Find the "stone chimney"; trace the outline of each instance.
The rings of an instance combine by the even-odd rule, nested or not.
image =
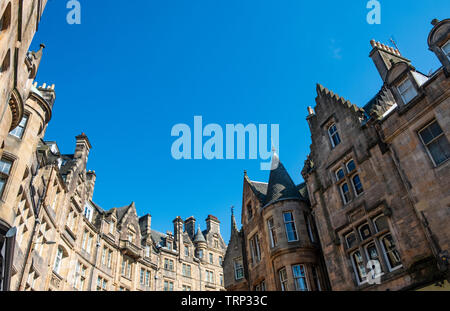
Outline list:
[[[196,223],[196,219],[192,216],[188,218],[187,218],[184,223],[185,230],[188,234],[191,239],[194,239],[195,233],[196,226],[195,228]]]
[[[212,215],[208,215],[207,220],[206,218],[207,231],[210,232],[220,234],[220,222],[217,217],[216,217]]]
[[[372,50],[369,55],[373,61],[383,81],[385,81],[387,73],[392,66],[396,63],[401,62],[405,62],[410,63],[410,61],[401,55],[398,49],[391,47],[371,39],[370,43],[372,47]]]
[[[91,147],[92,147],[87,136],[83,133],[80,135],[76,136],[76,146],[74,156],[74,158],[83,158],[87,160]]]
[[[147,214],[139,218],[139,224],[141,231],[141,235],[144,236],[149,236],[151,233],[151,215],[149,214]]]

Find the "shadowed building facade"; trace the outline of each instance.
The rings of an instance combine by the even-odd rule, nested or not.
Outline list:
[[[270,186],[276,175],[272,169],[269,184],[250,181],[245,175],[242,208],[242,228],[239,232],[234,224],[225,261],[225,285],[228,290],[260,290],[264,278],[266,290],[324,290],[449,290],[450,186],[450,81],[450,19],[432,21],[433,27],[428,37],[428,46],[441,63],[441,67],[427,75],[418,71],[410,60],[397,49],[372,40],[370,56],[380,74],[382,85],[378,93],[361,108],[318,83],[315,109],[309,107],[307,120],[311,133],[310,153],[301,172],[306,184],[300,187],[299,197],[292,201],[294,194],[292,182],[280,182],[281,187]],[[271,188],[282,190],[282,195],[290,198],[270,206],[266,198],[275,192]],[[290,245],[289,235],[292,230],[287,227],[289,223],[295,223],[298,241]],[[271,251],[274,237],[285,240],[280,243],[281,251]],[[300,264],[305,268],[298,270],[293,269]],[[270,211],[275,211],[272,222]],[[255,241],[260,244],[254,251]]]
[[[251,181],[245,172],[244,179],[241,223],[243,224],[241,231],[237,230],[234,215],[232,215],[232,232],[224,263],[225,285],[228,290],[253,290],[257,291],[274,290],[323,290],[328,288],[326,274],[323,265],[321,253],[310,212],[308,197],[305,184],[295,185],[285,168],[275,153],[272,160],[272,165],[268,183]]]

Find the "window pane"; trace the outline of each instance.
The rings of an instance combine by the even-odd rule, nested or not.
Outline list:
[[[368,224],[365,224],[361,226],[359,230],[361,237],[362,240],[364,240],[370,237],[371,236],[371,232]]]
[[[293,271],[294,282],[296,290],[301,291],[307,291],[308,289],[305,277],[305,273],[304,268],[302,265],[296,265],[292,267]]]
[[[450,58],[450,41],[448,41],[442,48],[444,52],[447,56],[448,57]]]
[[[356,194],[358,195],[362,193],[363,192],[363,188],[360,180],[359,175],[355,175],[352,179]]]
[[[354,253],[353,253],[352,257],[353,259],[353,263],[354,263],[358,278],[359,283],[360,282],[362,282],[365,280],[366,276],[366,272],[364,262],[360,252],[358,251]]]
[[[347,169],[349,173],[353,171],[354,169],[355,171],[356,166],[355,168],[355,164],[353,160],[352,160],[348,162],[347,165]]]
[[[9,175],[12,164],[12,162],[7,160],[4,160],[4,159],[0,161],[0,172],[5,173],[3,174]]]
[[[349,233],[346,237],[346,241],[348,248],[351,248],[356,245],[356,237],[354,233],[352,232],[353,233]]]
[[[399,254],[396,248],[395,242],[390,234],[387,235],[382,238],[382,242],[384,249],[386,257],[387,257],[390,269],[396,268],[397,267],[401,265],[400,255]]]
[[[420,136],[421,136],[423,141],[426,145],[433,139],[433,135],[428,126],[427,128],[426,128],[420,132]]]
[[[387,218],[385,216],[381,216],[376,219],[374,223],[375,223],[375,225],[377,232],[379,232],[385,229],[389,229],[388,228]]]
[[[340,180],[344,177],[345,173],[344,175],[344,171],[343,169],[339,169],[336,173],[337,182],[338,181]]]
[[[450,145],[445,135],[443,135],[428,145],[428,148],[433,159],[436,165],[438,165],[450,158]]]
[[[290,213],[284,213],[284,221],[287,222],[292,221],[293,219],[292,213],[288,212]]]
[[[410,80],[408,79],[406,80],[400,84],[398,88],[400,92],[400,93],[404,93],[406,91],[411,87],[412,87],[412,84]]]

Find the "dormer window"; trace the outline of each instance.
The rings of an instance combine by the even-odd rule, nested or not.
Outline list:
[[[397,88],[400,95],[404,103],[404,104],[408,104],[412,99],[416,97],[418,93],[417,92],[412,82],[409,78],[408,78],[399,84]]]
[[[450,62],[450,40],[446,42],[442,47],[442,49],[444,53],[447,57],[449,60]]]
[[[341,140],[338,132],[337,129],[336,125],[333,123],[328,129],[328,133],[332,146],[332,148],[334,148],[338,145],[340,144]]]

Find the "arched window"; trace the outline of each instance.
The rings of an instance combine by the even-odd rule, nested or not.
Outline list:
[[[328,128],[328,134],[333,148],[340,144],[341,140],[336,126],[334,123]]]

